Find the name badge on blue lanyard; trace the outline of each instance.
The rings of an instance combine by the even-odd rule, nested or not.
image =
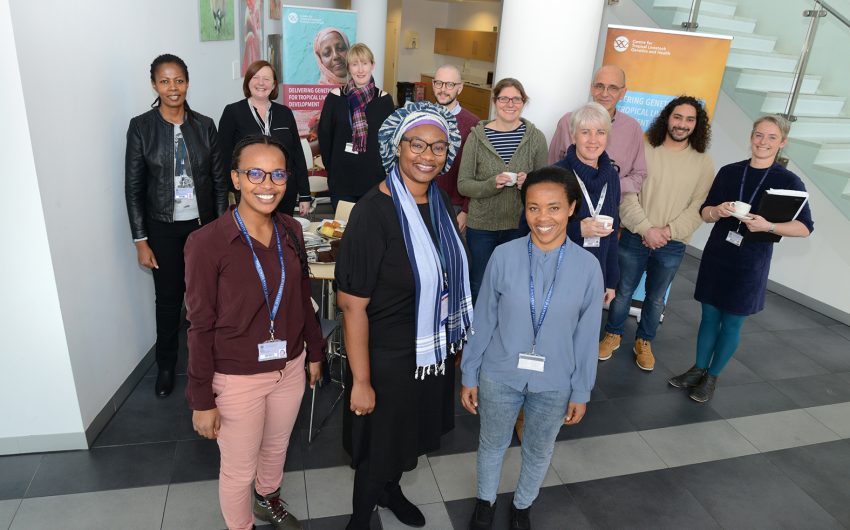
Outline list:
[[[529,290],[531,319],[533,330],[533,336],[530,352],[520,352],[518,362],[517,369],[529,370],[544,373],[545,363],[545,356],[536,351],[536,342],[550,305],[553,294],[555,283],[564,258],[567,240],[560,247],[554,276],[546,294],[539,321],[536,316],[536,309],[535,286],[532,259],[532,243],[529,237],[528,245],[529,267]]]
[[[742,222],[739,220],[736,230],[729,230],[726,239],[727,242],[739,247],[742,245],[744,239],[743,235],[739,232]],[[755,188],[748,201],[748,204],[752,204],[759,190],[765,181],[770,171],[771,167],[768,167],[760,181]],[[739,191],[739,201],[743,201],[743,193],[749,163],[744,168]]]
[[[270,295],[265,273],[252,245],[250,236],[242,220],[237,207],[234,211],[234,216],[241,232],[252,253],[255,268],[259,277],[269,315],[269,339],[258,344],[258,358],[260,362],[287,358],[287,341],[275,339],[275,318],[280,306],[285,283],[285,271],[281,241],[277,225],[273,222],[277,250],[281,271],[281,277],[277,293],[273,304],[270,304]]]

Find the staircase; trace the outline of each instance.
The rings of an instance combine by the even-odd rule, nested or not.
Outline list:
[[[820,19],[813,50],[794,113],[798,118],[791,128],[790,139],[785,152],[831,200],[846,217],[850,220],[850,110],[846,94],[850,92],[847,51],[850,47],[850,30],[832,15]],[[804,41],[799,36],[800,25],[809,23],[801,17],[803,9],[811,9],[815,2],[777,1],[759,17],[763,20],[772,17],[773,24],[761,23],[758,19],[740,16],[739,2],[731,0],[712,0],[700,2],[697,32],[734,36],[723,82],[723,90],[753,119],[763,114],[784,112],[792,88],[794,73]],[[637,4],[662,28],[682,29],[681,22],[687,22],[692,2],[688,0],[635,0]],[[837,55],[828,71],[814,71],[812,59],[816,54]],[[785,21],[794,29],[776,36],[759,32],[760,25],[777,27],[777,20]],[[841,87],[840,93],[828,93],[823,86]],[[795,50],[794,54],[780,53],[778,50]]]

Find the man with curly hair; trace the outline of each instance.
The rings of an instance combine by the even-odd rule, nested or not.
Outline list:
[[[702,103],[692,96],[679,96],[666,106],[648,129],[646,149],[647,177],[639,193],[624,193],[620,209],[621,224],[624,228],[619,243],[620,278],[615,297],[611,303],[604,336],[599,345],[599,360],[608,360],[620,345],[633,294],[644,272],[646,292],[633,350],[638,368],[647,371],[653,370],[655,362],[651,347],[664,307],[664,296],[678,269],[684,254],[685,246],[702,222],[699,211],[714,178],[714,163],[706,151],[710,141],[710,124]]]

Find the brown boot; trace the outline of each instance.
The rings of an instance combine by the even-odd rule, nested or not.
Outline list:
[[[639,368],[645,371],[651,371],[654,369],[655,361],[652,351],[650,342],[644,339],[637,338],[633,350],[634,350],[636,363]]]
[[[613,356],[613,352],[619,348],[621,341],[621,335],[606,332],[605,335],[599,344],[599,350],[598,357],[599,361],[605,361],[609,359]]]

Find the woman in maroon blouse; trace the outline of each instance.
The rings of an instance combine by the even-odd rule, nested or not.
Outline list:
[[[278,141],[266,136],[249,136],[238,143],[234,149],[231,176],[235,188],[242,191],[240,203],[223,216],[192,234],[186,245],[186,282],[187,290],[189,361],[187,399],[193,411],[193,427],[203,437],[218,440],[221,456],[219,492],[222,513],[229,529],[252,529],[253,521],[249,500],[251,483],[255,483],[252,514],[278,528],[301,529],[299,521],[287,512],[280,497],[286,451],[304,391],[305,357],[309,360],[310,386],[318,380],[324,345],[320,327],[312,307],[308,269],[300,225],[290,217],[274,213],[284,194],[288,175],[286,150]]]

